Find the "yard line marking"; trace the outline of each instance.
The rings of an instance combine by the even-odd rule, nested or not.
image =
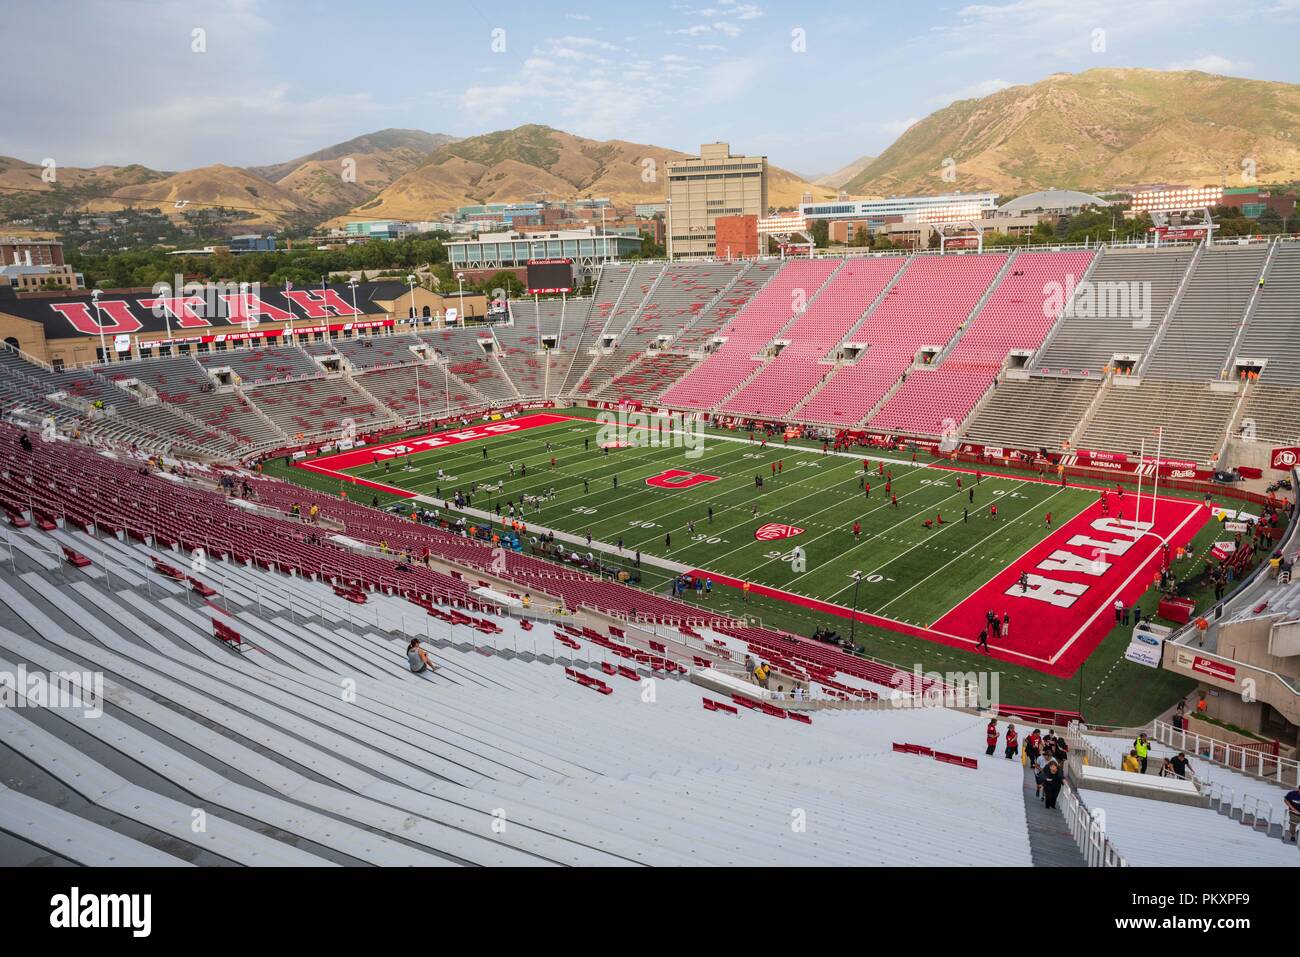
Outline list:
[[[968,552],[972,549],[985,542],[990,538],[1002,531],[1002,528],[995,528],[994,531],[971,547],[964,552],[958,554],[957,557],[950,560],[925,577],[921,579],[904,591],[900,593],[875,610],[878,613],[934,576],[962,558]],[[1029,515],[1031,509],[1035,512],[1045,504],[1061,493],[1065,489],[1060,489],[1041,502],[1032,504],[1023,514],[1007,523],[1009,525],[1014,525],[1023,518]]]

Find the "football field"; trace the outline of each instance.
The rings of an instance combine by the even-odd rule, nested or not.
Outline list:
[[[660,587],[682,572],[710,580],[714,593],[686,596],[701,604],[754,605],[754,610],[786,605],[802,619],[847,633],[852,618],[864,626],[973,652],[990,611],[1010,624],[978,653],[1059,678],[1071,676],[1112,630],[1115,599],[1131,604],[1145,592],[1159,567],[1161,543],[1184,544],[1204,525],[1208,510],[1184,499],[1144,500],[1139,523],[1135,497],[1110,495],[1104,509],[1098,488],[1061,485],[1050,478],[990,475],[893,452],[824,453],[817,446],[751,441],[747,433],[695,434],[671,427],[617,431],[582,412],[542,413],[359,449],[298,463],[299,467],[336,480],[364,502],[367,487],[449,513],[447,503],[458,490],[471,499],[459,512],[474,523],[521,506],[529,534],[552,530],[575,551],[635,571],[638,553],[642,587]]]

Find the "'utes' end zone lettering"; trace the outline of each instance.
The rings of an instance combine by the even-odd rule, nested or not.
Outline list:
[[[568,421],[572,417],[548,413],[535,413],[507,420],[370,447],[357,448],[312,460],[297,463],[297,467],[320,474],[331,476],[353,484],[387,492],[400,497],[411,498],[416,494],[397,487],[356,478],[346,474],[344,470],[372,463],[377,460],[394,459],[431,450]]]
[[[967,648],[973,647],[990,614],[1009,615],[1013,628],[1008,636],[990,641],[989,654],[1068,678],[1104,638],[1114,623],[1111,611],[1116,600],[1130,607],[1144,592],[1159,569],[1162,546],[1167,540],[1172,550],[1188,543],[1211,516],[1211,511],[1196,503],[1175,499],[1161,499],[1153,520],[1148,502],[1143,503],[1141,520],[1103,515],[1097,502],[1044,539],[931,626],[935,631],[958,638]]]

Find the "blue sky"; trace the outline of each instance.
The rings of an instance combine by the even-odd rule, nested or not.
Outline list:
[[[0,0],[7,38],[0,76],[7,94],[0,154],[77,166],[136,162],[168,171],[210,164],[252,165],[281,161],[378,128],[407,127],[466,136],[535,121],[596,139],[616,138],[690,151],[717,138],[806,175],[821,174],[888,146],[909,124],[950,102],[1060,73],[1105,66],[1195,69],[1260,79],[1300,82],[1300,0],[994,0],[984,3],[877,2],[873,0],[677,0],[580,2],[459,0],[452,2],[249,0]]]

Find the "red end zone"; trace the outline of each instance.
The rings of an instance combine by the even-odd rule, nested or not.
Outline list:
[[[1057,677],[1070,677],[1114,627],[1113,604],[1120,599],[1129,607],[1147,590],[1161,567],[1161,543],[1167,538],[1173,551],[1190,541],[1212,515],[1211,510],[1187,500],[1161,499],[1152,525],[1148,502],[1143,503],[1141,524],[1104,515],[1098,501],[1044,539],[932,625],[932,630],[956,637],[965,649],[972,651],[989,612],[1010,615],[1010,634],[988,640],[992,657],[1032,667]],[[1022,572],[1028,575],[1028,586],[1023,592],[1018,583]]]
[[[417,494],[401,488],[354,477],[345,473],[346,469],[372,464],[378,460],[393,459],[465,443],[573,420],[574,417],[548,413],[536,413],[457,430],[404,439],[385,444],[359,448],[296,463],[297,467],[357,485],[387,492],[400,497],[411,498]]]
[[[1212,510],[1187,500],[1161,499],[1154,524],[1150,524],[1149,499],[1144,503],[1143,518],[1147,529],[1103,515],[1098,501],[1044,539],[927,629],[868,613],[751,582],[750,592],[843,618],[852,618],[875,627],[941,643],[973,652],[988,611],[1010,614],[1010,634],[989,641],[990,657],[1061,678],[1070,677],[1114,627],[1113,604],[1119,598],[1128,606],[1145,592],[1160,568],[1161,542],[1168,537],[1172,551],[1190,541],[1212,515]],[[710,577],[715,583],[740,589],[742,580],[698,568],[689,574]],[[1022,595],[1017,583],[1023,570],[1030,576],[1030,588]]]

